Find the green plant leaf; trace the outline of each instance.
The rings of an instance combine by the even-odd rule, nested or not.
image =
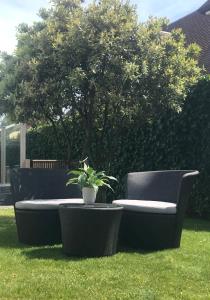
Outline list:
[[[114,192],[114,191],[110,185],[106,183],[104,183],[104,186],[108,187],[110,189]]]
[[[81,175],[82,174],[82,170],[73,170],[68,173],[70,175]],[[84,170],[83,171],[84,173]]]
[[[98,186],[95,184],[93,184],[93,187],[96,192],[98,191]]]
[[[94,168],[88,167],[86,171],[87,174],[91,175],[96,173],[97,172],[93,169]]]
[[[84,170],[87,171],[88,170],[88,166],[84,161]]]
[[[71,178],[73,179],[69,179],[66,184],[67,185],[74,184],[78,184],[78,179],[76,178]]]
[[[107,178],[111,180],[118,181],[117,178],[113,177],[114,176],[109,176],[105,175],[105,178]]]

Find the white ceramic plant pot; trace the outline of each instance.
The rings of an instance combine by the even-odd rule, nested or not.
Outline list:
[[[91,204],[95,203],[97,192],[98,191],[93,189],[95,188],[84,187],[83,189],[82,187],[82,193],[83,199],[85,204]]]

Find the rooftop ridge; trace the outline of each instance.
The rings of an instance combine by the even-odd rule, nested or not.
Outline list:
[[[197,11],[200,13],[204,14],[208,11],[210,11],[210,0],[207,0]]]

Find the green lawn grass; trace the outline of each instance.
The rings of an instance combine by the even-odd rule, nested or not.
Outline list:
[[[48,247],[29,247],[18,244],[13,209],[0,209],[0,299],[82,299],[86,300],[137,299],[184,299],[197,300],[210,299],[210,222],[193,219],[186,220],[180,249],[155,252],[151,253],[127,252],[122,251],[111,257],[92,259],[81,259],[69,258],[62,254],[62,246]]]

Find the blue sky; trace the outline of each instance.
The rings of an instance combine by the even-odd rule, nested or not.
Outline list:
[[[38,19],[37,13],[40,7],[49,7],[49,0],[0,0],[0,51],[6,51],[10,53],[14,50],[16,44],[16,40],[15,36],[16,32],[16,28],[20,23],[24,22],[30,24]],[[193,11],[203,4],[206,0],[130,0],[131,3],[136,5],[140,21],[145,21],[149,16],[166,17],[173,21]]]

